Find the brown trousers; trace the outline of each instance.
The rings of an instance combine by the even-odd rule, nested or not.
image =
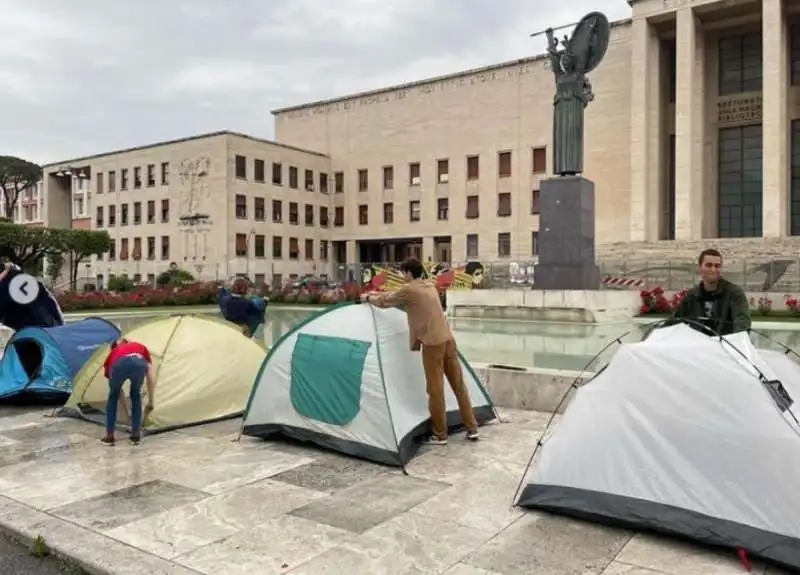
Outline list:
[[[457,399],[462,422],[468,430],[477,430],[478,424],[475,418],[469,394],[464,381],[462,370],[460,365],[455,341],[452,339],[444,343],[432,346],[422,345],[422,359],[426,380],[429,410],[432,424],[432,433],[438,438],[445,439],[447,435],[446,409],[444,383],[444,377],[446,377]]]

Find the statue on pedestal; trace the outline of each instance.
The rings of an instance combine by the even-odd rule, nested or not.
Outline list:
[[[553,174],[561,176],[571,176],[583,173],[584,123],[584,109],[595,98],[587,74],[596,68],[606,54],[610,37],[610,25],[605,15],[598,12],[592,12],[583,18],[577,25],[570,38],[566,36],[561,40],[556,39],[552,28],[546,30],[549,57],[547,62],[555,77],[556,89],[554,100],[553,139]]]

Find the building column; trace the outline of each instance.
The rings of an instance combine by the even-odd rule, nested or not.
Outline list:
[[[660,149],[663,133],[661,119],[662,110],[661,57],[661,42],[656,32],[646,18],[633,20],[631,118],[631,176],[630,241],[654,241],[659,239],[659,224],[660,218],[659,195],[663,170],[663,161]]]
[[[704,75],[705,50],[703,33],[691,7],[684,7],[677,10],[676,51],[676,136],[675,181],[675,236],[677,240],[700,239],[703,234],[704,205],[705,121],[705,80]]]
[[[424,236],[422,242],[422,255],[421,262],[436,261],[437,257],[435,246],[435,240],[433,236]]]
[[[348,240],[345,242],[346,248],[346,261],[342,263],[350,265],[359,263],[359,259],[355,240]]]
[[[762,122],[763,144],[763,177],[762,236],[767,237],[781,237],[787,235],[789,222],[789,133],[788,110],[788,33],[786,17],[783,7],[783,0],[763,0],[763,14],[762,18],[763,36],[763,81]]]

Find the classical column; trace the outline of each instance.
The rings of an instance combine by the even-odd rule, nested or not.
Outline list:
[[[676,42],[676,145],[675,178],[675,238],[680,240],[701,238],[703,230],[704,204],[703,200],[704,188],[705,85],[704,70],[705,50],[703,33],[691,7],[683,7],[677,11]]]
[[[659,196],[663,163],[660,151],[663,135],[661,119],[662,110],[661,55],[661,42],[656,32],[645,17],[633,21],[631,119],[631,176],[630,241],[654,241],[658,239],[660,214]]]
[[[788,227],[789,165],[788,78],[788,31],[782,0],[763,0],[762,28],[763,32],[763,99],[762,106],[763,154],[763,192],[762,221],[764,237],[779,237],[787,235]]]

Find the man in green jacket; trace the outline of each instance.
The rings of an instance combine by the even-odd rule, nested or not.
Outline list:
[[[722,259],[720,252],[715,249],[706,249],[699,255],[698,262],[701,282],[686,293],[673,314],[673,318],[677,320],[683,319],[706,326],[714,334],[725,335],[750,329],[751,323],[749,304],[742,288],[721,277]]]

